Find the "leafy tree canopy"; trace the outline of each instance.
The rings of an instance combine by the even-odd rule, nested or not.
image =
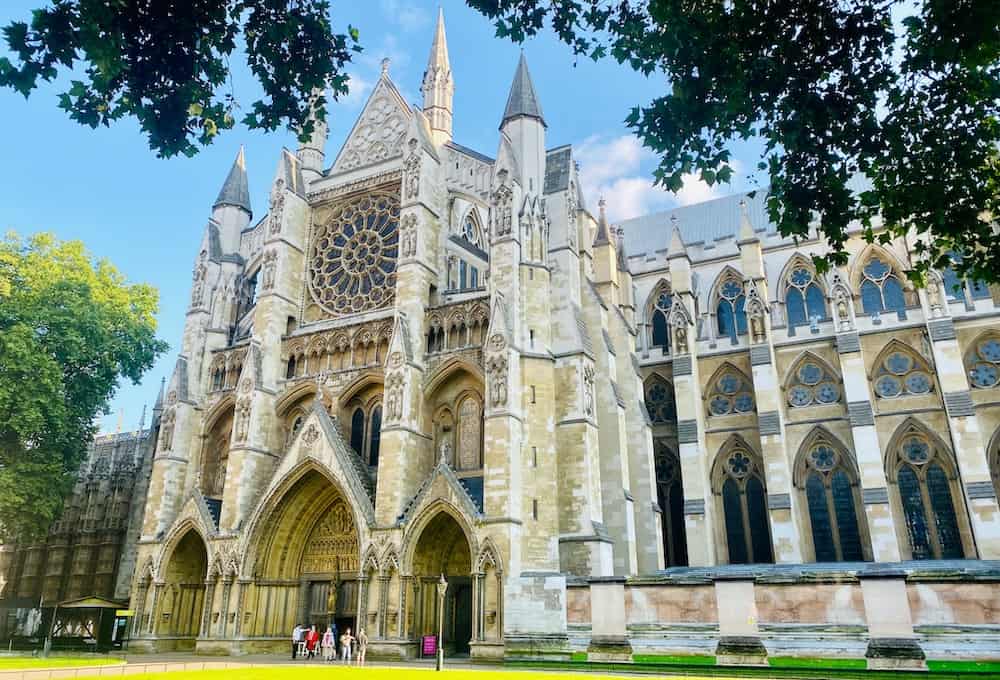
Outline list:
[[[39,536],[58,515],[95,431],[95,416],[105,411],[121,376],[136,382],[168,346],[155,337],[155,315],[158,305],[157,291],[146,284],[131,284],[107,261],[95,261],[78,241],[60,242],[45,233],[25,240],[11,233],[0,241],[0,539],[26,540]]]
[[[632,110],[626,120],[647,147],[661,155],[655,181],[669,190],[679,190],[684,173],[695,173],[708,184],[731,181],[730,148],[734,141],[761,138],[765,149],[759,168],[769,173],[768,213],[783,235],[805,237],[816,221],[834,251],[816,265],[844,264],[848,224],[860,220],[868,240],[886,242],[914,230],[918,260],[909,276],[919,283],[929,268],[956,263],[961,274],[992,282],[1000,282],[1000,238],[995,221],[1000,213],[1000,2],[993,0],[654,0],[469,0],[469,4],[494,21],[499,35],[520,42],[549,25],[576,54],[598,59],[608,56],[645,74],[662,73],[670,83],[667,94]],[[852,192],[849,183],[857,174],[869,178],[865,190]]]
[[[0,57],[0,84],[28,96],[42,80],[50,82],[65,72],[74,76],[58,103],[76,122],[95,127],[135,115],[153,150],[161,156],[194,155],[200,146],[210,144],[219,132],[233,127],[238,103],[230,89],[230,59],[242,34],[248,66],[263,88],[264,98],[251,104],[242,122],[249,127],[273,131],[283,123],[306,140],[314,127],[309,115],[312,93],[330,88],[335,98],[347,93],[348,78],[343,68],[357,49],[357,31],[349,26],[346,34],[334,34],[329,18],[330,6],[328,0],[52,0],[51,6],[34,11],[30,23],[15,21],[3,28],[3,34],[16,62]],[[313,103],[319,119],[325,119],[325,93]]]

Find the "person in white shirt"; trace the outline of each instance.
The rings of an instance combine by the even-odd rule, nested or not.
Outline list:
[[[297,657],[298,649],[300,644],[304,638],[305,628],[300,624],[297,623],[292,633],[292,658],[294,661]]]

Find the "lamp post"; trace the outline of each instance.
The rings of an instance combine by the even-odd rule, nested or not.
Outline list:
[[[443,659],[444,655],[443,648],[443,628],[444,606],[444,600],[448,585],[447,581],[442,573],[437,584],[438,604],[439,615],[438,618],[438,636],[436,670],[441,671],[443,667]]]

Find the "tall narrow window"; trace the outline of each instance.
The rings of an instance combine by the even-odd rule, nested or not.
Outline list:
[[[645,396],[645,405],[651,421],[654,425],[676,423],[677,417],[673,391],[670,385],[661,379],[654,376],[647,382]]]
[[[463,290],[467,288],[467,263],[462,259],[459,263],[459,288]]]
[[[957,497],[957,482],[950,454],[933,443],[930,438],[912,426],[902,438],[894,453],[894,469],[896,485],[904,516],[913,559],[957,559],[965,556],[955,508],[963,507]]]
[[[650,310],[651,336],[651,346],[655,348],[658,347],[662,349],[664,353],[669,352],[669,344],[668,317],[670,309],[672,305],[672,295],[663,288],[656,296]]]
[[[365,438],[364,433],[365,418],[364,411],[359,407],[354,410],[352,415],[351,426],[351,437],[350,441],[352,449],[360,456],[363,456],[363,450]]]
[[[762,471],[759,464],[747,449],[736,446],[724,455],[720,469],[720,479],[716,482],[721,498],[730,564],[773,562],[766,494]]]
[[[370,434],[369,451],[369,466],[378,467],[380,445],[382,409],[380,404],[373,409],[369,429]]]
[[[859,561],[864,559],[858,522],[860,497],[856,476],[839,451],[828,442],[820,440],[811,446],[804,459],[804,486],[817,562]]]
[[[804,266],[794,267],[786,281],[785,301],[788,327],[790,332],[796,327],[808,325],[815,318],[821,319],[826,318],[827,314],[824,294],[820,288],[812,271]]]
[[[296,371],[296,360],[295,356],[290,356],[287,363],[286,374],[286,379],[291,379],[295,377]]]
[[[896,311],[900,320],[905,319],[905,300],[901,282],[890,266],[884,261],[876,257],[871,259],[864,267],[860,291],[864,313],[869,315],[889,311]]]
[[[745,292],[743,282],[731,273],[728,278],[722,282],[719,288],[717,308],[717,320],[719,337],[729,337],[735,345],[738,336],[747,333],[747,319],[745,311]]]
[[[661,519],[665,562],[667,566],[686,566],[688,562],[683,508],[684,504],[680,465],[677,455],[661,442],[656,442],[655,469],[657,489],[657,498],[661,511]]]

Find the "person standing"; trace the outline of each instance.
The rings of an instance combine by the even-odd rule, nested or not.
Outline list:
[[[323,635],[321,643],[323,654],[323,660],[329,662],[335,657],[335,643],[336,645],[335,635],[331,626],[328,626],[327,629]]]
[[[292,632],[292,655],[291,657],[294,661],[297,657],[298,649],[299,645],[302,641],[303,631],[301,624],[296,624]]]
[[[361,628],[356,639],[358,644],[357,659],[358,666],[364,666],[365,664],[366,651],[368,642],[368,639],[364,629]]]
[[[305,638],[307,654],[307,658],[313,658],[316,654],[319,641],[319,635],[314,624],[312,625],[306,634]]]
[[[342,660],[351,663],[351,647],[355,638],[351,635],[351,630],[349,626],[341,636],[340,639],[342,654]]]

